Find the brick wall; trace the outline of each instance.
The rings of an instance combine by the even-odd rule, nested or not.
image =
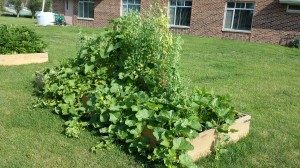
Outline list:
[[[94,3],[94,19],[84,19],[78,18],[78,0],[74,0],[74,13],[73,24],[75,25],[79,25],[93,27],[100,27],[109,26],[109,24],[108,20],[111,19],[116,18],[120,16],[120,6],[121,1],[119,0],[95,0]]]
[[[197,35],[212,37],[241,40],[246,41],[251,41],[261,43],[286,44],[295,36],[300,36],[300,14],[294,14],[286,12],[287,4],[280,4],[278,0],[235,0],[243,2],[249,1],[250,2],[255,2],[255,8],[253,20],[251,33],[223,32],[222,30],[224,17],[225,7],[227,0],[193,0],[191,22],[190,30],[188,32],[186,29],[178,30],[178,27],[175,31],[178,33]]]
[[[191,23],[190,28],[171,28],[172,32],[176,33],[196,35],[219,38],[233,39],[263,43],[286,44],[295,36],[300,34],[300,14],[296,14],[286,13],[287,4],[280,4],[278,0],[235,0],[243,2],[247,1],[251,2],[255,2],[255,7],[252,28],[251,33],[243,33],[222,31],[226,1],[236,1],[234,0],[193,0],[192,8]],[[74,20],[73,18],[74,25],[82,25],[96,27],[109,26],[107,19],[116,18],[120,16],[121,0],[95,0],[94,20],[85,20],[77,19],[78,7],[78,0],[74,0]],[[144,14],[149,8],[152,3],[156,1],[162,6],[167,7],[170,0],[141,0],[141,13]],[[58,4],[54,4],[55,10],[60,10],[64,8],[64,4],[60,9]]]
[[[279,0],[257,0],[256,3],[251,36],[251,41],[262,43],[268,43],[285,44],[289,41],[295,36],[300,34],[300,14],[290,13],[286,13],[287,5],[278,3]]]
[[[59,13],[64,15],[65,13],[65,0],[53,0],[53,7],[52,5],[53,9],[54,12],[59,12]]]

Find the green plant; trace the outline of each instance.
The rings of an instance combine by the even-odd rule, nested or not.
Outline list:
[[[29,2],[27,6],[31,11],[32,15],[32,20],[35,16],[36,12],[37,11],[41,10],[42,5],[42,1],[40,0],[29,0]]]
[[[2,11],[3,11],[6,4],[6,0],[0,0],[0,15]]]
[[[0,54],[4,54],[25,53],[42,53],[46,46],[45,44],[37,34],[32,30],[26,27],[22,26],[23,27],[18,27],[11,25],[0,25]]]
[[[17,16],[19,19],[20,13],[20,12],[22,9],[24,2],[24,0],[13,0],[11,1],[14,6],[15,10],[16,10]]]
[[[300,37],[295,37],[292,42],[293,46],[297,48],[300,48]]]
[[[180,75],[178,71],[179,63],[180,40],[169,31],[168,20],[161,10],[154,15],[148,14],[143,20],[140,15],[132,14],[111,21],[113,27],[100,35],[92,37],[81,37],[77,58],[64,62],[59,66],[44,70],[44,86],[40,93],[39,106],[53,106],[56,113],[68,117],[66,132],[68,136],[78,137],[81,130],[90,125],[99,131],[101,141],[93,148],[94,152],[107,146],[116,141],[123,141],[130,152],[137,153],[151,160],[161,161],[168,167],[181,165],[189,167],[195,166],[190,157],[186,152],[194,148],[187,139],[192,139],[198,136],[199,132],[216,126],[219,132],[228,132],[228,126],[233,123],[236,112],[229,104],[229,97],[216,95],[203,90],[195,90],[192,95],[188,95],[181,83]],[[155,141],[144,135],[145,129],[149,129],[155,137]]]

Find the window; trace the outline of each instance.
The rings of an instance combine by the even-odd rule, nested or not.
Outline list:
[[[287,12],[290,13],[300,13],[300,4],[295,5],[297,4],[288,4],[287,7]]]
[[[122,15],[127,15],[131,12],[134,11],[136,12],[140,12],[140,7],[141,1],[139,0],[122,0]]]
[[[170,22],[171,26],[190,26],[191,15],[192,7],[192,1],[190,0],[170,0],[170,7],[169,11],[170,17]]]
[[[252,2],[227,2],[226,10],[225,15],[225,19],[223,27],[226,30],[235,30],[250,31],[252,26],[252,21],[254,10],[254,3]]]
[[[78,16],[82,18],[94,18],[94,0],[79,0],[78,5]]]

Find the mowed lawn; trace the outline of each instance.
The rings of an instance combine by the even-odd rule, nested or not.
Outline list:
[[[246,42],[190,36],[181,36],[184,41],[180,68],[184,82],[191,88],[196,87],[204,87],[220,94],[231,94],[232,102],[237,110],[247,113],[252,116],[250,134],[237,143],[228,145],[229,152],[221,157],[221,160],[216,161],[213,156],[203,158],[196,163],[200,167],[299,167],[300,163],[300,56],[300,49],[290,48],[275,45],[250,43]],[[35,26],[35,20],[24,18],[0,17],[0,24],[6,24],[25,25],[34,29],[48,43],[49,63],[6,67],[0,65],[0,167],[103,167],[107,168],[114,167],[159,167],[163,165],[150,163],[136,155],[129,154],[117,144],[96,154],[89,151],[99,140],[94,131],[83,131],[79,139],[73,138],[67,138],[64,134],[64,120],[59,116],[52,113],[52,109],[35,109],[31,106],[35,101],[33,84],[34,78],[34,72],[46,67],[58,65],[60,60],[76,57],[76,44],[79,34],[93,35],[103,31],[98,28],[94,28],[49,26],[45,27]]]

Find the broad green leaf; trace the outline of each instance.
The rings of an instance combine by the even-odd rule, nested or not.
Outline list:
[[[161,111],[159,115],[165,117],[167,119],[172,120],[174,117],[175,116],[172,110],[166,111],[168,110],[164,110],[162,111]]]
[[[230,136],[228,135],[223,135],[222,137],[222,141],[226,142],[230,140]]]
[[[104,128],[100,128],[99,131],[101,133],[108,133],[108,128],[106,127],[102,127]]]
[[[110,119],[109,117],[109,121],[113,122],[115,124],[121,117],[121,113],[119,112],[114,112],[112,113],[113,112],[109,113]]]
[[[100,46],[99,53],[102,59],[103,58],[104,59],[108,57],[108,54],[105,53],[105,49],[104,49],[101,47]]]
[[[115,83],[113,84],[112,85],[110,89],[110,92],[113,93],[117,93],[119,89],[119,85]]]
[[[135,116],[136,116],[139,121],[143,120],[144,119],[149,119],[153,114],[154,113],[148,110],[144,109],[143,110],[139,110],[136,114]]]
[[[194,111],[198,111],[199,108],[201,106],[197,104],[198,103],[192,102],[191,107]]]
[[[218,104],[218,98],[214,98],[211,103],[212,107],[216,107]]]
[[[128,120],[128,118],[125,122],[126,125],[130,127],[134,126],[136,122],[133,120]]]
[[[85,64],[85,74],[86,74],[94,69],[94,65],[92,63],[91,65]]]
[[[73,115],[78,115],[77,111],[76,111],[75,107],[71,106],[69,109],[69,113]]]
[[[192,150],[195,148],[191,145],[192,144],[185,139],[186,138],[180,137],[179,138],[175,138],[173,141],[173,147],[172,147],[173,149],[184,150]]]
[[[139,111],[139,107],[135,105],[132,105],[131,107],[132,111],[136,111],[134,112]]]
[[[189,134],[187,136],[191,139],[193,139],[199,136],[199,132],[198,132],[194,130],[190,130]]]
[[[193,164],[191,156],[187,155],[189,154],[184,153],[183,155],[182,153],[179,157],[179,160],[182,165],[187,167],[190,168],[196,168],[198,167],[194,164]]]
[[[166,130],[164,128],[156,127],[155,129],[154,127],[153,134],[157,141],[161,140],[161,136]]]
[[[135,129],[130,130],[130,132],[133,136],[134,134],[134,137],[139,137],[141,133],[141,130],[137,128]]]
[[[228,124],[224,124],[219,127],[217,129],[218,132],[228,133],[229,129],[229,125]]]
[[[119,138],[119,139],[123,140],[127,138],[128,134],[128,132],[124,131],[119,131],[117,134],[117,135]]]
[[[111,111],[120,111],[121,107],[116,105],[110,105],[112,106],[108,109]]]
[[[91,62],[95,62],[95,56],[92,56],[90,59]]]
[[[196,130],[201,131],[202,129],[202,125],[198,122],[200,121],[194,120],[190,121],[191,122],[191,126],[190,124],[191,128],[192,128]]]
[[[158,111],[158,110],[163,108],[163,105],[159,104],[155,104],[155,103],[148,102],[147,105],[149,109],[153,110]]]
[[[57,105],[61,108],[62,115],[68,115],[69,114],[68,111],[69,106],[66,104],[61,104]]]
[[[100,121],[103,122],[107,122],[109,119],[109,114],[106,112],[102,112],[104,113],[100,114]]]
[[[65,71],[65,73],[70,74],[74,73],[74,71],[70,68],[66,68]]]
[[[113,124],[111,124],[108,128],[108,133],[115,134],[115,133],[117,126]]]
[[[111,44],[110,44],[107,50],[107,53],[109,53],[114,50],[114,46]]]
[[[77,80],[69,80],[68,82],[69,86],[74,87],[75,85],[75,81]]]
[[[162,145],[166,147],[170,147],[170,142],[169,141],[165,139],[165,141],[164,139],[161,143],[160,141],[160,145]]]
[[[56,92],[58,89],[58,85],[59,84],[55,83],[50,86],[50,89],[52,92]]]
[[[70,93],[72,94],[67,94],[63,96],[64,101],[68,104],[73,105],[75,101],[75,97],[76,98],[74,93]]]
[[[123,79],[124,77],[124,73],[119,73],[118,75],[119,79]]]
[[[82,50],[80,56],[81,58],[86,57],[84,56],[88,53],[87,49],[83,49],[85,50]]]
[[[206,124],[207,127],[209,128],[213,128],[214,126],[212,122],[207,121]]]

